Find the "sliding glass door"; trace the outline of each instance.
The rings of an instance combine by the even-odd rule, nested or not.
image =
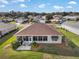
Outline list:
[[[47,36],[33,36],[33,41],[47,41]]]
[[[31,41],[31,37],[29,36],[24,36],[23,39],[25,41]]]

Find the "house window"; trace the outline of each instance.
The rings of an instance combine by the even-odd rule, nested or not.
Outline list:
[[[52,37],[52,41],[57,41],[58,40],[58,36],[52,36],[51,39]]]
[[[47,36],[33,36],[33,41],[47,41]]]
[[[42,36],[38,36],[38,41],[42,41]]]
[[[37,41],[37,36],[33,36],[33,41]]]
[[[23,39],[25,41],[29,41],[28,36],[24,36]]]
[[[47,41],[47,36],[43,36],[43,41]]]
[[[17,40],[21,41],[22,40],[22,36],[17,36]]]
[[[29,41],[31,41],[31,36],[29,36]]]

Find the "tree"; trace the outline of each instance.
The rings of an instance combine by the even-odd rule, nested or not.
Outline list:
[[[50,14],[49,13],[46,17],[46,20],[49,20],[53,18],[54,17]]]

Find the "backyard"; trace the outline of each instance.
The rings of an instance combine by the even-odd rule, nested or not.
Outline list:
[[[59,47],[55,45],[46,44],[45,46],[37,51],[19,51],[13,50],[11,45],[10,44],[17,39],[16,38],[14,35],[10,37],[8,36],[12,34],[6,35],[6,36],[10,38],[5,38],[8,40],[4,41],[5,42],[1,44],[0,47],[0,59],[6,59],[4,58],[9,59],[79,59],[79,47],[78,49],[79,45],[79,36],[76,35],[63,29],[57,29],[64,34],[67,39],[68,37],[69,41],[73,42],[68,45],[70,46],[65,47],[61,48],[63,47]],[[74,47],[74,49],[72,45],[76,46]]]

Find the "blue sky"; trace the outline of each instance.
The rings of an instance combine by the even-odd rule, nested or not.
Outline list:
[[[20,11],[24,11],[37,12],[48,12],[46,13],[55,12],[59,12],[57,11],[64,12],[62,11],[68,12],[72,11],[79,12],[79,0],[0,0],[0,12],[3,11],[1,12],[11,11],[9,10]]]

